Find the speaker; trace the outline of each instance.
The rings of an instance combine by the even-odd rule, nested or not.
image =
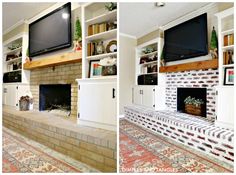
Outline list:
[[[139,75],[137,81],[139,86],[140,85],[157,85],[157,74],[151,74],[149,75]]]
[[[21,71],[16,71],[14,72],[4,73],[3,77],[3,81],[4,83],[17,82],[21,82]]]

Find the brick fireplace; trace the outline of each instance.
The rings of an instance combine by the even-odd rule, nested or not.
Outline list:
[[[39,97],[39,110],[41,111],[46,110],[59,109],[69,111],[71,110],[71,85],[69,84],[50,84],[48,85],[40,85]]]
[[[206,118],[213,121],[216,119],[215,109],[216,101],[216,94],[215,89],[214,87],[218,85],[218,69],[208,69],[204,70],[193,70],[189,71],[177,72],[167,73],[166,76],[166,105],[168,110],[177,111],[177,88],[206,88],[206,96],[207,94],[206,103]]]
[[[71,64],[63,65],[52,67],[35,69],[31,71],[30,82],[30,90],[31,90],[34,101],[34,106],[33,104],[34,109],[39,110],[40,92],[40,85],[56,85],[54,84],[61,85],[70,84],[71,88],[71,101],[70,99],[71,107],[71,117],[76,117],[77,115],[77,110],[78,90],[78,85],[76,81],[75,80],[82,77],[81,76],[82,72],[81,63],[75,63]]]

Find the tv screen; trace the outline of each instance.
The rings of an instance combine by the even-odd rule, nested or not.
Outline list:
[[[71,45],[71,3],[68,3],[50,13],[39,19],[30,24],[29,25],[29,56],[31,57],[35,56],[60,49],[70,47]]]
[[[178,25],[165,31],[164,32],[164,50],[163,55],[166,62],[179,60],[191,58],[208,54],[208,49],[207,28],[207,15],[206,13],[192,19]]]

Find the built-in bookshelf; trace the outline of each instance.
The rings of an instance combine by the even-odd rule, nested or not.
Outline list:
[[[155,75],[157,78],[158,70],[158,40],[155,41],[146,43],[142,45],[136,47],[136,81],[138,81],[138,77],[142,75]],[[135,83],[138,85],[138,82]]]
[[[219,84],[220,86],[233,85],[234,83],[234,12],[233,8],[231,8],[224,11],[217,13],[216,15],[218,19],[218,35],[219,55]]]
[[[116,65],[117,51],[117,9],[115,9],[110,11],[105,8],[106,3],[102,2],[103,3],[90,3],[84,6],[83,10],[84,16],[84,32],[83,34],[85,47],[84,45],[83,59],[84,63],[83,64],[83,69],[82,78],[90,78],[94,79],[95,78],[100,79],[98,78],[104,79],[109,77],[116,77],[117,71]],[[106,59],[109,64],[105,67],[103,59]]]

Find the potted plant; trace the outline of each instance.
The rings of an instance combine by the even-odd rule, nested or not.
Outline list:
[[[21,96],[20,100],[19,101],[19,110],[22,111],[26,111],[30,109],[30,104],[34,103],[33,102],[33,99],[31,98],[27,95],[25,96]]]
[[[202,106],[204,103],[202,99],[196,99],[193,97],[189,96],[184,100],[185,106],[185,110],[187,113],[200,116],[202,113]]]
[[[210,48],[210,54],[211,52],[212,59],[217,59],[218,57],[218,41],[216,32],[214,26],[213,27],[211,35]]]
[[[82,49],[82,35],[81,24],[79,18],[77,18],[75,25],[74,41],[74,51],[77,51]]]
[[[117,3],[115,2],[109,2],[111,3],[107,3],[106,2],[105,7],[108,11],[112,11],[116,9],[117,9]]]

